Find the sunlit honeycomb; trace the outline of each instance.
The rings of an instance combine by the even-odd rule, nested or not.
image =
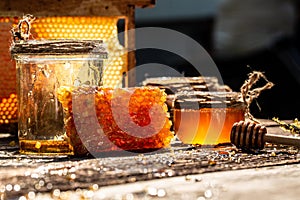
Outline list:
[[[45,17],[41,18],[37,18],[32,25],[32,29],[31,32],[34,39],[42,39],[40,38],[49,39],[83,39],[102,40],[106,43],[109,55],[108,61],[105,61],[105,67],[103,75],[103,85],[111,87],[118,87],[122,82],[122,75],[125,70],[125,67],[127,63],[127,57],[124,53],[124,47],[120,44],[117,36],[118,32],[117,27],[117,23],[120,17]]]
[[[107,45],[109,57],[104,63],[105,67],[103,75],[103,86],[118,87],[122,84],[122,74],[126,71],[127,61],[127,55],[124,53],[125,49],[119,42],[117,36],[118,31],[117,28],[117,23],[120,17],[39,17],[33,22],[31,32],[33,39],[86,39],[103,40]],[[3,102],[11,102],[8,107],[4,106],[0,108],[1,115],[0,116],[0,123],[8,123],[16,121],[17,117],[16,112],[17,108],[16,103],[16,71],[14,62],[10,55],[9,50],[12,38],[10,31],[12,27],[16,26],[21,18],[15,17],[0,17],[0,74],[3,74],[0,77],[0,101],[5,105]],[[13,110],[15,113],[11,114]]]
[[[0,80],[0,120],[0,124],[5,124],[17,121],[16,88],[16,70],[15,65],[10,55],[9,50],[11,42],[11,36],[10,31],[13,25],[18,22],[18,18],[0,17],[0,75],[1,73]]]
[[[8,98],[2,98],[0,105],[0,124],[8,124],[8,123],[16,121],[17,117],[17,99],[15,94],[11,94]]]

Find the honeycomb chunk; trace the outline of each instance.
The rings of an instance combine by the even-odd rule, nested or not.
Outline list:
[[[169,118],[168,110],[166,104],[166,95],[164,91],[156,87],[148,87],[122,88],[114,89],[106,87],[67,87],[63,86],[58,89],[58,98],[64,108],[65,116],[65,126],[66,132],[69,137],[74,149],[75,154],[79,155],[83,155],[89,152],[95,154],[102,152],[115,150],[138,151],[148,151],[168,147],[174,135],[170,130],[172,124]]]

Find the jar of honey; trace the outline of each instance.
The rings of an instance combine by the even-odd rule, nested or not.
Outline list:
[[[11,51],[12,56],[16,62],[17,76],[18,114],[18,135],[19,139],[20,153],[29,154],[54,155],[68,155],[73,154],[73,148],[66,133],[64,125],[64,113],[63,108],[57,97],[57,89],[62,86],[97,86],[101,85],[102,77],[103,63],[107,56],[107,53],[101,41],[55,40],[29,40],[27,41],[18,41],[12,44]]]
[[[230,134],[232,126],[236,121],[244,120],[245,116],[245,105],[241,98],[240,93],[236,92],[207,92],[193,91],[191,92],[187,92],[177,93],[174,102],[174,130],[176,135],[184,144],[201,145],[215,145],[225,143],[230,143]]]

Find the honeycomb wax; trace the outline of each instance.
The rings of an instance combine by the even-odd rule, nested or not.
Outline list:
[[[74,149],[75,154],[82,155],[89,153],[96,153],[116,150],[137,151],[141,150],[144,151],[168,147],[174,135],[170,130],[171,123],[165,102],[166,100],[166,95],[163,90],[155,87],[149,87],[123,88],[115,89],[104,87],[60,87],[58,90],[58,98],[64,108],[65,116],[65,126],[66,132],[69,137]]]

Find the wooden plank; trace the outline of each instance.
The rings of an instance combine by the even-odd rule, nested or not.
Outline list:
[[[117,196],[124,199],[129,196],[135,199],[175,199],[179,200],[194,199],[220,199],[224,200],[241,199],[245,200],[262,199],[299,199],[300,192],[299,188],[300,184],[299,180],[300,170],[298,165],[271,167],[263,169],[255,169],[221,172],[210,174],[204,174],[163,179],[147,181],[111,186],[103,187],[98,191],[95,192],[93,197],[96,199],[104,196],[108,199],[113,199]],[[45,198],[51,196],[45,194]]]
[[[134,50],[135,46],[135,35],[133,30],[135,29],[135,8],[138,7],[142,8],[149,7],[153,7],[155,4],[155,0],[62,0],[43,0],[39,1],[23,0],[16,0],[12,1],[8,0],[4,0],[0,2],[0,16],[11,17],[21,17],[25,14],[31,14],[36,17],[66,16],[118,16],[125,19],[126,24],[125,31],[130,29],[132,34],[128,35],[125,32],[125,48],[127,49]],[[127,67],[125,70],[126,72],[131,71],[130,78],[125,81],[125,86],[134,86],[136,81],[135,73],[134,69],[135,65],[135,55],[134,51],[129,51],[127,58]]]
[[[33,1],[29,0],[16,0],[12,1],[8,0],[2,0],[0,3],[0,10],[1,16],[9,16],[7,17],[21,16],[25,14],[31,14],[35,16],[80,16],[127,16],[127,11],[126,7],[131,6],[145,8],[145,7],[154,6],[156,0],[91,0],[54,0],[56,1],[50,0]]]
[[[135,52],[135,11],[134,6],[128,6],[127,9],[127,18],[125,27],[126,33],[125,32],[126,38],[125,43],[125,47],[129,50],[128,55],[128,64],[127,73],[128,78],[127,82],[127,86],[135,86],[136,80],[136,71],[133,69],[136,67]],[[130,31],[130,33],[127,32]]]

